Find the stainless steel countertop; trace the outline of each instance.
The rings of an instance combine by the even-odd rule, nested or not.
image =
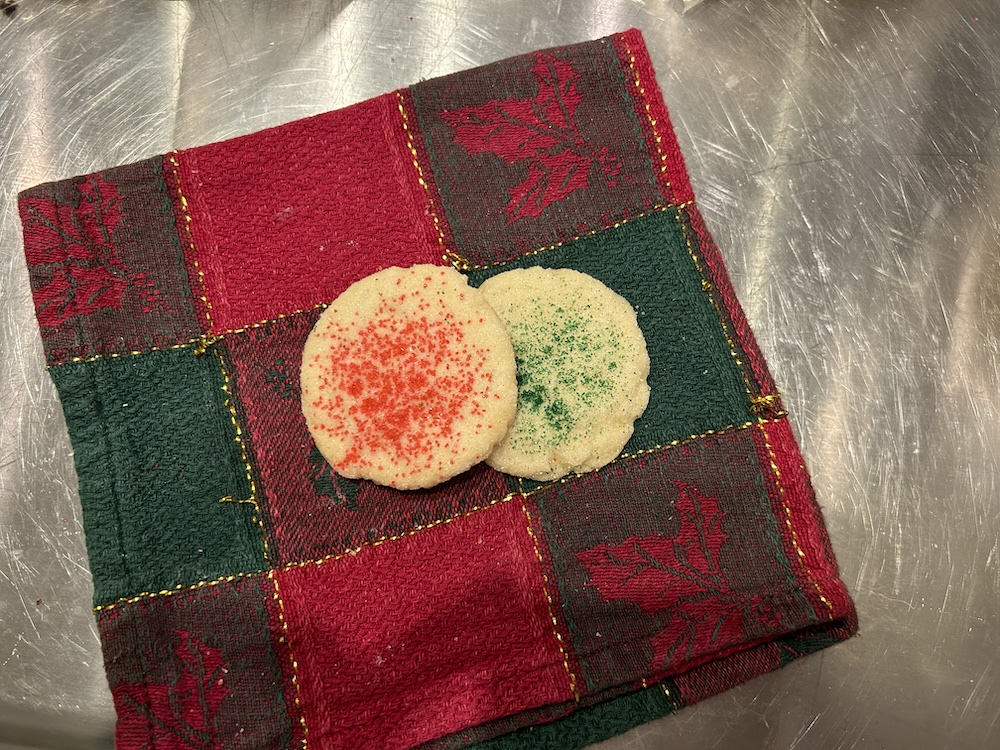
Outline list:
[[[234,0],[226,3],[111,0],[80,3],[23,0],[15,16],[0,18],[0,580],[0,747],[109,747],[114,715],[102,671],[69,441],[35,327],[15,203],[16,192],[31,185],[231,136],[349,104],[416,81],[546,46],[580,41],[637,25],[644,31],[702,207],[784,396],[813,474],[845,580],[857,599],[862,636],[603,745],[607,748],[971,748],[1000,748],[1000,460],[1000,356],[1000,4],[993,0],[707,0],[685,15],[679,0],[477,2],[473,0],[297,2]]]

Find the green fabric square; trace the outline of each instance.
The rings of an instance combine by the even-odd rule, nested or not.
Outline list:
[[[182,348],[134,356],[66,364],[50,370],[61,398],[74,449],[96,604],[264,568],[263,546],[251,503],[222,501],[222,497],[244,500],[251,496],[226,397],[220,360],[212,353],[196,357],[191,348]]]
[[[702,286],[702,278],[689,252],[676,210],[658,211],[601,232],[503,264],[469,271],[470,282],[475,286],[504,271],[531,266],[573,269],[593,276],[631,302],[637,312],[639,326],[643,332],[651,362],[649,407],[635,425],[635,431],[623,452],[632,453],[705,432],[755,420],[743,380],[732,355],[717,312]]]

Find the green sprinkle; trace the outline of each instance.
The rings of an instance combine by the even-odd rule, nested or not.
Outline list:
[[[617,332],[605,329],[587,310],[589,303],[556,306],[551,303],[535,300],[539,310],[538,318],[530,321],[510,321],[508,325],[516,355],[518,389],[518,416],[512,432],[512,440],[519,445],[529,441],[533,444],[559,445],[569,439],[574,426],[580,422],[579,410],[599,408],[616,398],[616,384],[605,375],[619,366],[613,358],[619,344]]]

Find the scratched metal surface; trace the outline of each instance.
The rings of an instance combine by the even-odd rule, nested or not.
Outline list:
[[[857,598],[863,636],[605,744],[603,748],[1000,748],[1000,501],[998,497],[1000,265],[1000,5],[991,0],[800,1],[707,0],[685,15],[681,3],[633,0],[577,2],[438,0],[434,2],[229,2],[225,4],[128,0],[80,3],[24,0],[14,17],[0,17],[0,529],[0,747],[110,747],[113,717],[89,606],[90,590],[70,448],[33,319],[15,208],[15,191],[35,184],[231,136],[361,100],[411,82],[542,47],[592,38],[634,25],[643,28],[686,154],[698,197],[789,406],[819,493],[846,581]]]

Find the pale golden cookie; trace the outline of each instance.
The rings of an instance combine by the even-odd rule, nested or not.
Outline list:
[[[465,471],[488,456],[510,426],[516,410],[517,396],[514,354],[505,327],[479,291],[468,286],[466,278],[452,268],[429,265],[383,270],[353,284],[321,315],[305,343],[301,373],[302,406],[308,427],[321,453],[341,476],[367,479],[401,489],[429,487]]]
[[[607,464],[619,454],[633,433],[633,423],[645,410],[650,395],[647,380],[650,365],[645,341],[630,303],[594,278],[570,269],[529,268],[504,272],[485,281],[479,289],[506,325],[517,359],[519,392],[517,415],[508,434],[486,461],[500,471],[537,480],[553,480],[571,472],[591,471]]]

